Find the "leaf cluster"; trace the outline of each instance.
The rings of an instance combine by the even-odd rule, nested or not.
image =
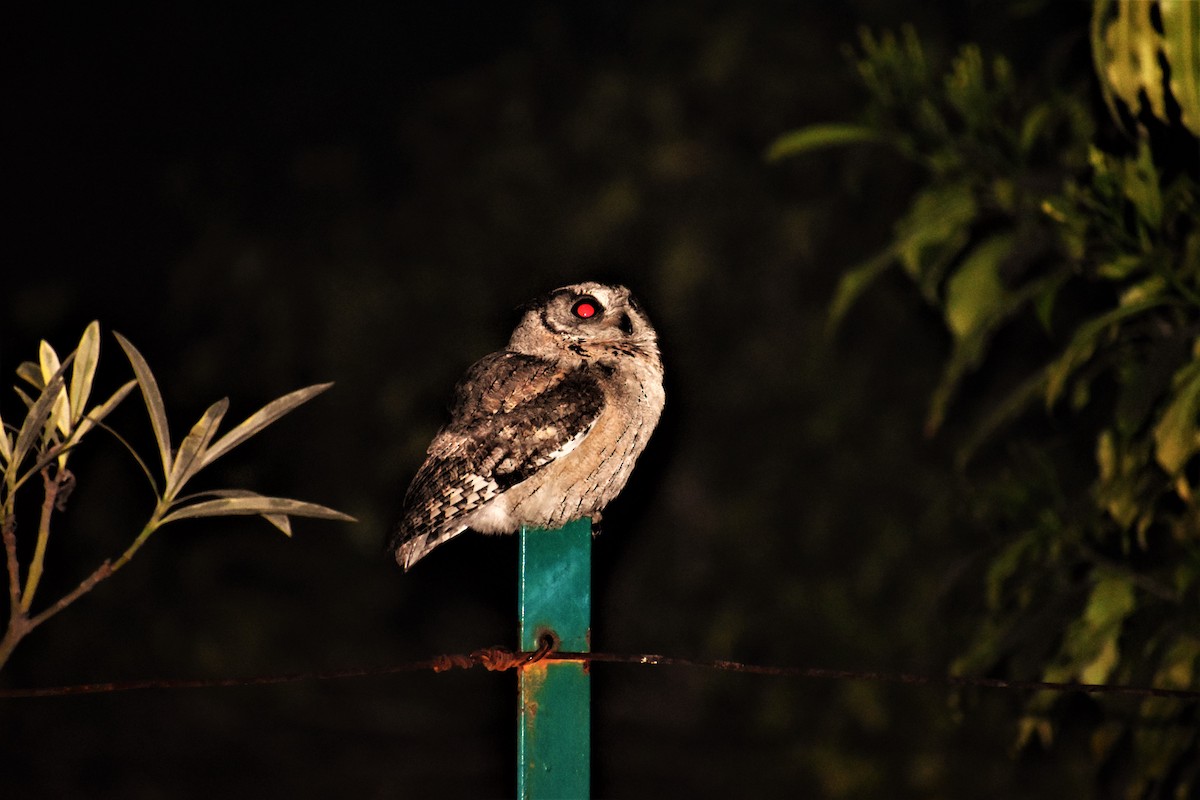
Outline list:
[[[151,535],[167,523],[190,518],[258,514],[290,537],[290,516],[352,520],[348,515],[320,505],[286,498],[268,497],[243,489],[208,490],[184,496],[181,491],[202,470],[292,410],[328,389],[332,383],[306,387],[272,401],[219,438],[216,434],[230,403],[225,397],[210,406],[174,450],[158,381],[140,352],[123,336],[114,333],[135,374],[105,401],[87,408],[101,353],[99,322],[88,325],[76,349],[62,360],[49,342],[41,341],[38,362],[23,362],[16,371],[34,393],[15,387],[27,410],[19,426],[9,426],[0,418],[0,468],[4,469],[0,492],[0,521],[7,559],[10,606],[9,624],[0,648],[0,668],[22,637],[127,563]],[[155,495],[154,509],[134,541],[117,559],[103,562],[78,588],[36,615],[30,611],[42,575],[54,512],[62,510],[76,479],[68,468],[69,456],[95,428],[106,429],[122,442],[143,469]],[[136,387],[140,389],[151,421],[161,466],[161,486],[139,454],[103,421]],[[34,551],[23,581],[17,546],[16,498],[37,474],[43,478],[44,498]]]
[[[1009,441],[1007,466],[976,500],[979,528],[1002,530],[1003,541],[987,569],[985,603],[978,636],[954,667],[962,673],[1009,669],[1051,681],[1148,682],[1175,689],[1200,687],[1200,484],[1200,181],[1190,155],[1162,144],[1115,107],[1118,99],[1190,142],[1200,67],[1183,34],[1200,24],[1195,4],[1119,3],[1098,2],[1092,29],[1096,74],[1115,119],[1107,121],[1088,104],[1086,90],[1022,89],[1004,57],[985,58],[976,45],[964,46],[943,73],[932,67],[911,27],[896,35],[863,33],[852,63],[869,97],[859,123],[793,131],[776,142],[769,156],[777,158],[834,145],[874,140],[925,167],[925,181],[882,252],[844,273],[831,305],[830,327],[842,323],[856,300],[882,272],[898,266],[942,318],[952,343],[924,425],[930,434],[940,430],[967,376],[1007,355],[1034,366],[989,403],[959,447],[959,468],[1039,408],[1095,442],[1090,458],[1041,440]],[[1130,758],[1133,796],[1179,791],[1200,784],[1195,706],[1154,699],[1119,718],[1113,707],[1092,740],[1098,763]],[[1056,697],[1033,698],[1019,728],[1018,743],[1053,738]],[[1040,330],[1047,354],[997,352],[1022,337],[997,337],[1016,326]],[[1096,146],[1096,130],[1112,122],[1126,126],[1127,145],[1112,151]],[[1162,24],[1150,25],[1151,6]]]

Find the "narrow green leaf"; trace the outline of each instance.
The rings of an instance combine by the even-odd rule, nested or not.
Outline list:
[[[979,213],[971,186],[965,182],[925,189],[915,198],[907,215],[895,224],[896,253],[907,274],[921,287],[924,295],[932,301],[936,298],[936,287],[945,269],[969,239],[969,229]]]
[[[1044,750],[1049,750],[1053,743],[1054,733],[1053,723],[1044,717],[1032,715],[1026,715],[1021,717],[1018,724],[1018,732],[1013,747],[1015,752],[1019,752],[1027,746],[1036,738],[1039,746]]]
[[[129,359],[142,392],[159,449],[164,476],[170,475],[172,467],[172,453],[169,429],[163,400],[153,373],[141,353],[123,335],[113,332],[116,338]]]
[[[1200,451],[1200,360],[1195,360],[1177,372],[1173,380],[1173,395],[1154,430],[1155,458],[1165,471],[1172,476],[1179,474],[1193,455]]]
[[[19,387],[14,386],[14,390],[25,405],[27,411],[33,407],[35,400]],[[40,393],[44,387],[38,389],[40,397]]]
[[[29,410],[14,443],[10,465],[14,467],[22,462],[39,435],[44,429],[63,386],[63,366],[51,378]]]
[[[1170,89],[1180,109],[1181,122],[1194,135],[1200,137],[1200,5],[1192,0],[1161,0],[1159,6],[1163,30],[1163,51],[1170,68]]]
[[[78,423],[84,414],[85,406],[89,398],[99,358],[100,328],[98,321],[94,321],[87,326],[76,350],[76,357],[73,367],[69,393],[70,419],[72,424]]]
[[[1046,405],[1049,409],[1057,402],[1071,374],[1094,354],[1102,336],[1109,330],[1110,326],[1129,317],[1135,316],[1160,305],[1164,302],[1161,296],[1121,306],[1104,313],[1079,326],[1067,347],[1060,357],[1046,367]]]
[[[1112,120],[1120,125],[1121,119],[1115,101],[1115,95],[1112,87],[1106,77],[1106,66],[1109,56],[1105,40],[1105,23],[1110,15],[1110,9],[1114,0],[1095,0],[1089,29],[1090,47],[1094,71],[1104,99]]]
[[[243,489],[219,489],[215,490],[204,490],[186,495],[187,496],[177,498],[174,503],[181,507],[186,504],[192,503],[202,498],[212,497],[221,498],[260,498],[265,496],[260,493]]]
[[[66,392],[64,388],[58,392],[54,399],[51,413],[46,423],[49,430],[57,429],[65,436],[70,434],[70,411]],[[52,376],[62,371],[60,361],[53,347],[46,341],[42,339],[39,349],[39,355],[41,374],[44,383],[48,383]]]
[[[39,392],[43,389],[45,385],[40,366],[32,362],[27,361],[21,363],[16,370],[17,377],[21,378],[38,390]]]
[[[1100,644],[1095,657],[1080,670],[1079,679],[1082,683],[1095,684],[1105,683],[1119,661],[1120,652],[1117,643],[1118,631],[1111,631],[1100,637]]]
[[[1117,17],[1105,24],[1105,19],[1093,20],[1093,44],[1100,81],[1106,94],[1113,94],[1125,103],[1135,116],[1142,107],[1142,96],[1146,99],[1147,110],[1163,122],[1167,122],[1162,71],[1157,59],[1161,40],[1151,21],[1152,2],[1117,2]],[[1102,10],[1099,3],[1095,14],[1100,17]],[[1107,2],[1102,15],[1107,18]],[[1114,119],[1120,119],[1114,112]]]
[[[1136,600],[1132,584],[1127,578],[1119,576],[1104,577],[1094,585],[1084,613],[1083,620],[1090,628],[1098,630],[1120,625],[1136,607]]]
[[[766,157],[767,162],[775,162],[787,157],[830,147],[866,142],[879,142],[884,141],[883,137],[874,129],[861,125],[842,123],[828,123],[813,125],[785,134],[774,141],[767,150]]]
[[[988,608],[995,610],[1001,607],[1004,585],[1012,577],[1027,558],[1036,558],[1040,539],[1032,532],[1027,531],[1021,534],[998,554],[989,564],[985,583]]]
[[[1137,598],[1131,581],[1126,577],[1118,575],[1100,575],[1093,586],[1082,614],[1068,625],[1056,663],[1045,670],[1046,680],[1064,681],[1079,680],[1089,683],[1103,683],[1108,680],[1120,660],[1119,639],[1125,620],[1137,609]]]
[[[264,497],[258,493],[247,490],[235,489],[209,490],[190,495],[186,498],[180,498],[178,502],[182,503],[191,502],[201,497],[242,498],[246,497],[259,498]],[[268,522],[289,537],[293,536],[289,517],[284,514],[265,513],[260,515]]]
[[[1012,249],[1012,237],[1009,233],[992,237],[971,250],[957,270],[947,283],[944,311],[947,324],[956,339],[964,339],[990,324],[1004,304],[1006,293],[1000,277],[1000,265]]]
[[[317,504],[283,498],[259,496],[249,497],[244,496],[223,498],[186,505],[171,512],[162,518],[161,524],[191,518],[242,515],[261,515],[272,514],[355,522],[355,518],[338,511]]]
[[[164,489],[164,497],[169,501],[175,497],[188,480],[200,470],[202,458],[229,406],[228,398],[223,398],[209,407],[195,424],[180,444]]]
[[[1133,442],[1117,436],[1111,429],[1106,429],[1098,436],[1095,455],[1099,472],[1099,479],[1095,487],[1095,498],[1098,507],[1106,512],[1120,527],[1122,531],[1128,531],[1145,508],[1140,499],[1149,479],[1146,468],[1150,460],[1149,443],[1138,440]]]
[[[81,419],[71,439],[76,442],[92,428],[110,414],[127,396],[137,384],[137,380],[130,380],[122,386],[102,404],[93,408]]]
[[[1193,685],[1200,663],[1200,642],[1195,638],[1180,634],[1165,651],[1158,667],[1153,685],[1165,688],[1186,689]]]
[[[949,405],[964,377],[979,366],[985,357],[992,338],[1000,327],[1020,309],[1036,298],[1059,278],[1052,275],[1027,283],[1014,292],[1006,290],[999,279],[999,265],[1011,250],[1014,239],[1012,234],[1001,234],[985,241],[972,251],[948,283],[944,306],[948,326],[954,335],[954,350],[944,366],[942,375],[932,397],[925,427],[926,435],[934,435],[943,422]],[[1003,421],[1003,416],[995,421],[995,425]],[[979,441],[969,444],[973,448]]]
[[[1116,478],[1118,471],[1116,446],[1113,431],[1105,428],[1098,436],[1096,450],[1096,459],[1101,482],[1110,482]]]
[[[1146,257],[1141,254],[1126,253],[1116,256],[1110,261],[1099,265],[1095,271],[1097,276],[1114,281],[1124,281],[1137,270],[1146,265]]]
[[[1035,314],[1043,329],[1048,334],[1053,334],[1053,314],[1058,291],[1061,287],[1061,283],[1057,282],[1052,284],[1038,295],[1034,301]]]
[[[201,459],[200,468],[203,468],[300,405],[331,387],[333,383],[325,383],[310,386],[292,392],[269,403],[219,439],[206,451]]]
[[[1160,228],[1162,221],[1162,200],[1159,177],[1148,141],[1142,138],[1139,142],[1137,159],[1123,159],[1121,163],[1122,174],[1121,187],[1124,194],[1136,208],[1140,217],[1153,229]]]
[[[927,414],[924,429],[925,435],[931,437],[941,428],[951,401],[963,379],[981,360],[984,350],[986,336],[982,334],[956,342],[951,356],[945,363],[938,385],[931,396],[929,410]]]
[[[858,298],[895,260],[895,252],[889,248],[860,265],[843,274],[839,282],[830,307],[826,330],[831,333],[836,329],[847,312]]]
[[[52,376],[59,371],[61,365],[55,350],[47,341],[42,340],[39,345],[39,366],[43,386],[48,383]]]
[[[1022,123],[1019,139],[1019,148],[1021,153],[1027,156],[1033,149],[1038,140],[1046,129],[1054,111],[1054,106],[1047,101],[1036,105],[1027,113]]]
[[[290,538],[293,534],[289,517],[282,514],[261,514],[264,519],[283,533]]]
[[[0,419],[0,459],[3,459],[5,468],[12,458],[12,444],[9,438],[7,429],[4,427],[2,419]]]

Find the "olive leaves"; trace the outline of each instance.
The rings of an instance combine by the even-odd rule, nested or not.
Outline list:
[[[104,401],[88,407],[100,359],[100,325],[93,321],[85,330],[76,349],[62,359],[47,341],[40,342],[37,362],[24,362],[16,372],[33,391],[15,387],[27,410],[19,425],[9,425],[0,418],[0,525],[7,562],[10,605],[9,623],[0,645],[1,668],[18,642],[36,626],[59,612],[128,562],[153,533],[168,523],[186,519],[256,514],[290,537],[292,516],[354,522],[352,517],[322,505],[286,498],[265,496],[245,489],[207,490],[185,496],[182,491],[201,471],[293,410],[328,389],[332,384],[319,384],[299,389],[272,401],[223,434],[218,435],[230,403],[225,397],[210,405],[174,449],[163,398],[156,379],[144,357],[127,338],[114,333],[135,374]],[[61,510],[76,480],[67,466],[72,453],[97,426],[107,430],[123,443],[144,471],[155,495],[154,510],[131,545],[115,561],[106,561],[74,590],[35,615],[31,608],[44,570],[54,511]],[[128,442],[103,422],[137,387],[141,391],[156,442],[158,478]],[[17,545],[16,496],[38,474],[42,478],[44,497],[34,550],[22,581]]]
[[[163,399],[156,380],[143,356],[129,340],[119,334],[114,334],[132,366],[148,411],[162,469],[163,482],[153,519],[160,526],[180,519],[235,515],[261,515],[287,535],[291,533],[288,515],[336,520],[353,521],[351,517],[320,505],[285,498],[267,497],[244,490],[228,490],[181,496],[182,489],[202,470],[291,411],[330,388],[332,383],[318,384],[294,391],[269,403],[219,438],[217,434],[229,406],[227,397],[215,402],[205,411],[174,450]],[[216,500],[200,500],[204,497],[216,497]]]

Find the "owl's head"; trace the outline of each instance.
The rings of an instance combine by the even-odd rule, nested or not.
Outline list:
[[[624,286],[585,282],[559,288],[525,305],[523,316],[509,343],[509,349],[526,354],[544,356],[569,354],[582,358],[600,358],[621,351],[639,351],[657,356],[657,334],[631,292]]]

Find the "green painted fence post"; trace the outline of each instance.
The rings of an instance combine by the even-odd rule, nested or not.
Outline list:
[[[590,684],[588,666],[584,661],[554,659],[530,664],[519,668],[518,797],[522,800],[541,800],[545,798],[588,798],[590,777]],[[591,522],[586,517],[556,530],[522,529],[520,535],[519,597],[520,614],[520,647],[526,651],[536,651],[545,633],[556,638],[559,651],[566,653],[590,652],[591,571]]]

